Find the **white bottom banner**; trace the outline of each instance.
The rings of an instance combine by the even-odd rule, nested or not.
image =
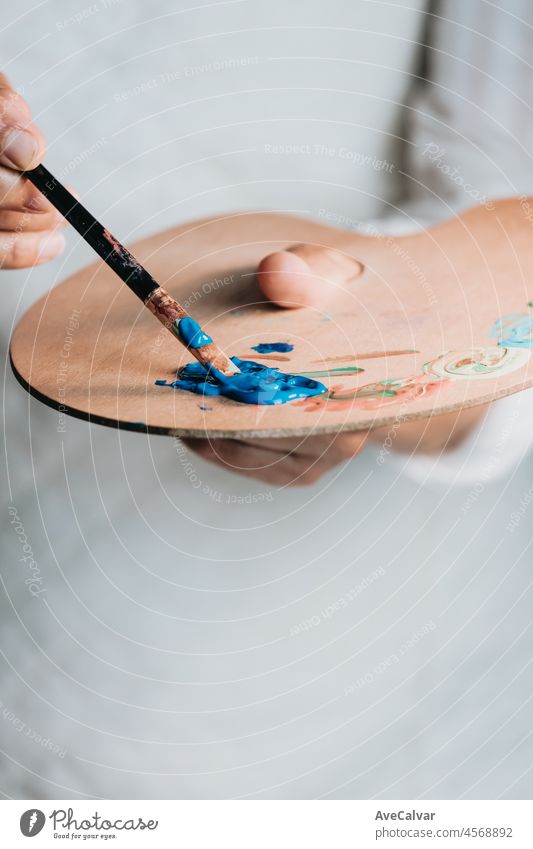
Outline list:
[[[511,849],[533,849],[533,807],[529,801],[186,801],[123,800],[73,801],[37,800],[32,802],[11,800],[0,803],[1,846],[9,847],[28,846],[28,839],[35,839],[35,847],[72,843],[124,847],[167,847],[252,849],[360,849],[372,846],[417,849],[444,847],[507,847]]]

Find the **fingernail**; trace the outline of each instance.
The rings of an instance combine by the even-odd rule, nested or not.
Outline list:
[[[2,158],[8,166],[23,170],[31,165],[35,158],[38,152],[38,144],[36,139],[29,133],[23,130],[11,129],[4,134],[2,149]]]
[[[56,256],[62,252],[65,246],[65,237],[60,233],[55,233],[52,235],[48,236],[41,241],[38,253],[39,258],[44,259],[50,259]]]
[[[32,211],[42,212],[43,211],[50,211],[50,203],[41,193],[36,191],[35,195],[28,200],[26,204],[27,208]]]

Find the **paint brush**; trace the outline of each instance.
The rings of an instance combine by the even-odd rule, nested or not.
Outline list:
[[[212,368],[226,375],[240,371],[235,365],[201,329],[180,304],[166,291],[157,282],[135,258],[42,164],[23,173],[76,230],[83,238],[165,327],[181,342],[208,371]]]

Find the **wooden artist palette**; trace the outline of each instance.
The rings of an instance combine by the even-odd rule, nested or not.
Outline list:
[[[406,237],[353,236],[347,249],[346,234],[317,222],[276,214],[241,213],[192,223],[157,234],[132,246],[135,254],[159,282],[193,315],[227,354],[255,360],[294,373],[311,373],[331,390],[329,396],[277,406],[251,406],[218,397],[207,398],[155,384],[158,379],[174,380],[176,369],[193,359],[102,262],[89,266],[54,288],[25,314],[14,333],[10,350],[14,372],[22,385],[43,402],[72,415],[110,426],[175,435],[243,437],[298,435],[360,429],[442,413],[487,402],[533,385],[533,310],[527,306],[533,299],[533,201],[514,199],[476,208],[427,232]],[[301,241],[342,249],[364,264],[364,272],[332,297],[323,312],[313,309],[283,310],[263,301],[253,272],[263,256]],[[265,342],[290,342],[295,348],[278,360],[264,359],[251,348]]]

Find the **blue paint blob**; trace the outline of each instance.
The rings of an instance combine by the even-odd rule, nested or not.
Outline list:
[[[193,319],[189,317],[184,317],[177,324],[178,333],[181,339],[188,348],[199,348],[207,344],[212,343],[212,338],[202,330],[198,323]]]
[[[271,343],[261,343],[255,346],[252,346],[252,350],[256,351],[257,353],[264,354],[275,352],[283,353],[292,351],[295,346],[289,343],[279,342],[273,342]]]
[[[233,357],[232,360],[239,369],[239,373],[227,376],[212,367],[208,371],[199,363],[188,364],[180,371],[178,379],[174,381],[157,380],[155,384],[181,389],[205,396],[213,396],[222,395],[238,402],[261,405],[278,405],[299,399],[313,397],[327,392],[326,387],[318,381],[298,375],[284,373],[275,368],[268,368],[258,363]]]
[[[533,313],[525,314],[516,313],[504,316],[496,321],[490,333],[490,337],[498,339],[497,344],[504,347],[527,348],[533,348]]]

